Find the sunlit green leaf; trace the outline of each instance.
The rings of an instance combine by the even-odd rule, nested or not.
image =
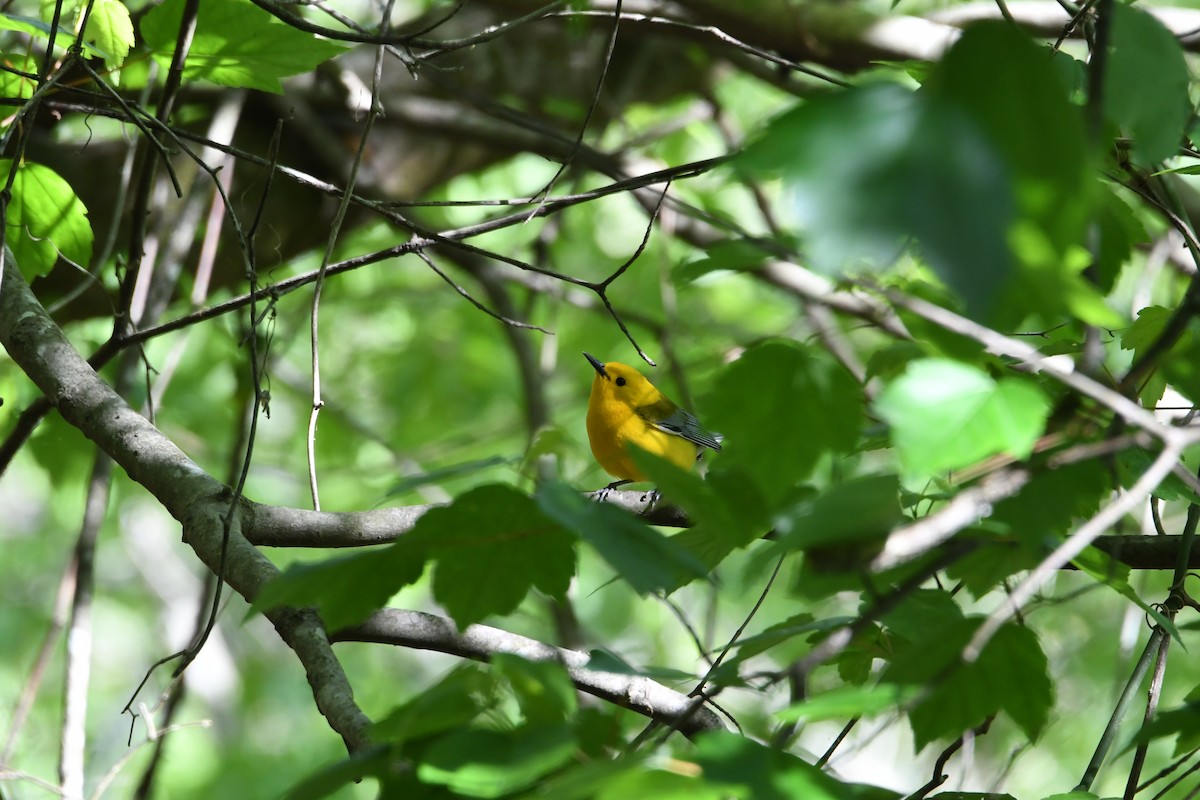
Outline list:
[[[11,249],[24,276],[29,280],[48,273],[54,266],[60,254],[80,266],[87,267],[92,255],[93,235],[86,209],[69,184],[51,169],[42,165],[28,162],[20,167],[13,182],[12,197],[7,209],[7,244]],[[0,184],[7,180],[12,160],[0,160]]]
[[[187,56],[184,72],[185,80],[205,80],[226,86],[257,89],[278,94],[282,92],[281,78],[308,71],[344,51],[342,46],[290,27],[247,0],[206,0],[200,6],[194,35]],[[165,67],[172,60],[185,0],[168,0],[149,11],[141,20],[141,30],[156,59]]]
[[[1019,378],[1006,378],[996,381],[977,368],[960,362],[936,359],[913,362],[903,375],[884,389],[876,403],[876,411],[891,426],[893,439],[906,472],[914,476],[926,476],[961,467],[998,453],[1006,453],[1018,458],[1027,457],[1041,434],[1049,408],[1048,400],[1036,385]]]
[[[134,32],[129,12],[121,0],[96,0],[92,5],[83,39],[86,43],[94,47],[104,58],[106,66],[111,70],[120,68],[134,43]]]

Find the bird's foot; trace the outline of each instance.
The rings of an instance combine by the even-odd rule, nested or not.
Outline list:
[[[619,480],[611,483],[607,486],[595,493],[593,498],[595,502],[602,503],[607,502],[609,496],[617,487],[633,482],[629,480]]]
[[[661,494],[658,489],[654,489],[649,492],[643,494],[640,499],[640,502],[645,502],[646,506],[641,510],[640,515],[644,516],[650,513],[661,498]]]

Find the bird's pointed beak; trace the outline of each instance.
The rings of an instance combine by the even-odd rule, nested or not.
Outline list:
[[[591,354],[584,352],[583,354],[591,364],[599,375],[606,378],[608,377],[605,368],[604,363]]]

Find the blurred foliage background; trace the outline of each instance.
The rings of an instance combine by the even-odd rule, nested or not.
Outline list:
[[[0,10],[7,257],[82,355],[102,354],[101,376],[206,473],[255,503],[293,510],[298,536],[316,535],[310,469],[327,513],[450,504],[367,549],[261,548],[283,574],[253,610],[237,584],[221,594],[216,625],[179,683],[151,664],[194,641],[213,603],[214,576],[182,538],[170,501],[127,477],[133,446],[113,445],[111,475],[91,442],[106,422],[51,412],[31,366],[39,351],[5,319],[0,374],[0,637],[10,645],[0,664],[0,797],[699,797],[1191,797],[1197,791],[1194,638],[1185,559],[1197,517],[1192,398],[1200,392],[1192,61],[1200,15],[1187,4],[862,2],[321,2],[16,3]],[[427,612],[591,654],[593,669],[637,674],[684,695],[706,684],[726,732],[682,736],[616,704],[573,692],[566,666],[506,656],[478,666],[445,644],[394,646],[347,640],[334,648],[374,742],[351,754],[315,706],[304,668],[261,611],[279,603],[319,608],[332,632],[386,607]],[[574,499],[611,481],[592,460],[583,423],[593,371],[581,351],[633,365],[727,440],[703,479],[650,462],[665,516],[677,506],[692,527],[656,526]],[[312,435],[314,286],[323,267],[319,303],[320,409]],[[196,23],[182,71],[171,60],[191,19]],[[1153,539],[1138,562],[1118,537]],[[643,509],[647,485],[616,500]],[[1137,701],[1110,722],[1122,691]],[[108,502],[86,514],[88,491]]]

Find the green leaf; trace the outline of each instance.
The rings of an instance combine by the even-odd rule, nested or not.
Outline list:
[[[1191,112],[1189,100],[1189,72],[1183,52],[1175,36],[1159,21],[1143,10],[1118,2],[1112,6],[1111,49],[1104,77],[1104,107],[1108,116],[1133,139],[1135,157],[1140,163],[1151,164],[1167,159],[1178,152],[1180,141]]]
[[[417,775],[422,782],[444,785],[458,794],[478,798],[497,798],[531,785],[543,776],[570,760],[576,749],[573,733],[567,724],[553,725],[528,725],[509,731],[467,730],[450,734],[433,743],[425,752],[417,767]]]
[[[589,654],[589,659],[586,666],[589,670],[647,677],[657,681],[664,682],[694,681],[697,677],[694,673],[672,668],[662,667],[654,667],[638,668],[629,664],[610,652],[601,650],[591,650]]]
[[[827,354],[807,350],[786,342],[772,341],[753,346],[724,370],[718,378],[706,408],[713,427],[726,436],[718,463],[721,471],[739,470],[753,480],[769,510],[778,506],[812,470],[823,455],[833,452],[848,452],[855,446],[862,423],[862,395],[853,378]]]
[[[762,800],[849,800],[853,798],[882,797],[898,798],[898,794],[843,783],[816,767],[787,752],[767,747],[742,736],[727,732],[708,732],[697,738],[695,759],[702,768],[706,783],[738,787],[738,796]]]
[[[962,623],[963,612],[951,594],[947,591],[936,589],[921,589],[915,591],[905,601],[883,616],[881,620],[891,635],[897,636],[908,642],[916,642],[928,636],[930,631],[935,630],[950,629]],[[868,603],[864,600],[864,613]]]
[[[618,764],[608,760],[590,761],[554,777],[537,787],[535,796],[552,800],[687,800],[728,800],[728,794],[719,787],[709,786],[701,777],[664,771],[642,761],[638,762],[626,755]]]
[[[967,537],[984,540],[983,544],[946,569],[947,577],[962,582],[964,589],[977,599],[996,589],[1005,579],[1019,572],[1034,568],[1046,554],[1041,542],[1023,538],[999,538],[993,531],[978,529],[965,530],[957,535],[961,538]]]
[[[832,486],[814,498],[808,499],[779,516],[776,521],[777,547],[792,550],[859,542],[884,537],[902,518],[899,497],[899,481],[895,475],[875,475],[854,478]]]
[[[496,703],[496,679],[486,669],[474,664],[464,664],[455,668],[435,684],[394,709],[372,727],[372,740],[401,744],[421,739],[430,735],[464,727]]]
[[[78,265],[87,266],[92,257],[93,235],[86,209],[67,182],[48,167],[28,162],[20,167],[14,180],[12,198],[7,210],[7,243],[27,281],[50,272],[61,254]],[[0,160],[0,184],[7,180],[12,164],[12,160]]]
[[[1100,194],[1096,217],[1099,236],[1099,241],[1093,273],[1099,290],[1106,293],[1112,290],[1121,268],[1131,256],[1134,246],[1150,241],[1150,236],[1145,226],[1137,217],[1130,206],[1106,183]]]
[[[733,685],[737,683],[741,664],[753,657],[778,648],[772,655],[778,662],[802,655],[804,644],[799,639],[809,640],[815,634],[821,634],[853,622],[852,617],[833,617],[814,620],[811,614],[803,613],[795,615],[752,636],[745,637],[738,641],[731,655],[725,659],[713,676],[713,680],[724,685]]]
[[[775,717],[784,722],[794,722],[802,720],[810,722],[857,717],[869,718],[905,705],[917,697],[921,691],[920,687],[881,683],[870,686],[844,687],[826,692],[792,705],[777,713]]]
[[[471,490],[457,498],[451,505],[435,508],[422,515],[404,541],[424,547],[436,564],[433,574],[433,594],[455,620],[460,629],[490,616],[511,613],[535,586],[553,597],[563,598],[575,571],[574,537],[557,522],[545,514],[533,500],[508,486],[492,483]]]
[[[654,769],[644,769],[624,773],[603,787],[593,796],[589,796],[589,800],[629,800],[634,797],[643,800],[727,800],[728,796],[720,787],[707,786],[700,778]],[[557,798],[558,794],[548,795]]]
[[[538,489],[537,501],[543,512],[590,544],[640,595],[660,591],[670,592],[695,579],[707,577],[708,569],[696,556],[658,532],[634,515],[608,504],[591,502],[571,487],[558,483],[548,482]]]
[[[1121,486],[1127,487],[1132,485],[1137,479],[1149,469],[1154,459],[1147,450],[1137,447],[1132,447],[1123,450],[1118,454],[1116,460]],[[1176,475],[1169,473],[1154,491],[1155,496],[1168,501],[1183,501],[1189,503],[1200,503],[1200,498]]]
[[[1090,547],[1072,560],[1074,565],[1097,581],[1106,585],[1135,604],[1182,646],[1184,645],[1178,629],[1172,620],[1167,617],[1156,607],[1143,600],[1129,582],[1130,567],[1117,561],[1106,552]]]
[[[1010,183],[1007,189],[1015,204],[1012,222],[1005,227],[1006,250],[1017,255],[1016,270],[1002,282],[1006,290],[991,302],[988,318],[995,324],[1014,325],[1032,312],[1056,319],[1063,313],[1085,314],[1097,324],[1113,314],[1081,273],[1089,263],[1080,246],[1089,220],[1096,181],[1092,177],[1088,144],[1080,108],[1070,102],[1061,71],[1048,49],[1008,23],[992,22],[970,26],[942,60],[927,86],[933,105],[951,105],[971,119],[1006,168]],[[988,274],[989,262],[976,260],[960,263],[956,286],[975,280],[996,287],[996,278]],[[968,304],[968,312],[976,315],[977,305]]]
[[[695,555],[711,571],[732,552],[759,539],[769,527],[769,516],[764,513],[764,504],[751,482],[736,468],[715,467],[705,479],[694,471],[682,469],[666,460],[632,447],[631,455],[636,465],[653,481],[667,503],[677,505],[687,513],[691,528],[670,537],[671,541]]]
[[[287,570],[267,583],[251,605],[248,615],[282,606],[300,607],[316,605],[329,631],[334,631],[358,623],[383,606],[402,587],[418,580],[423,572],[425,563],[423,550],[406,541],[402,540],[386,548],[353,553],[317,562],[291,565]]]
[[[8,98],[23,100],[32,97],[36,84],[35,80],[3,70],[0,74],[0,96]],[[39,68],[37,61],[33,56],[26,54],[9,52],[0,55],[4,65],[31,75],[36,75]]]
[[[1137,311],[1137,317],[1131,325],[1119,332],[1118,336],[1122,350],[1134,350],[1136,359],[1138,353],[1143,352],[1160,337],[1167,323],[1173,314],[1173,310],[1162,306],[1147,306]]]
[[[976,661],[968,664],[960,660],[961,652],[976,631],[981,619],[974,617],[936,628],[931,625],[926,636],[900,649],[882,677],[883,681],[914,686],[925,686],[928,691],[909,714],[916,749],[921,750],[933,740],[956,737],[1003,710],[1032,741],[1045,726],[1053,699],[1053,686],[1047,673],[1047,662],[1034,633],[1027,628],[1012,624],[1003,626],[988,643]]]
[[[1018,494],[1000,501],[995,505],[991,520],[1006,525],[1013,535],[1027,541],[1040,544],[1048,538],[1059,538],[1068,533],[1075,520],[1088,517],[1097,511],[1102,500],[1109,496],[1113,488],[1109,467],[1097,460],[1079,462],[1036,474]]]
[[[891,426],[893,440],[905,471],[912,477],[923,477],[962,467],[997,453],[1007,453],[1018,459],[1027,457],[1042,432],[1049,409],[1047,398],[1036,385],[1019,378],[1005,378],[997,382],[977,368],[960,362],[941,359],[928,359],[912,363],[902,376],[884,389],[876,403],[876,411]]]
[[[687,282],[693,281],[702,276],[717,270],[750,271],[757,269],[770,257],[770,253],[760,244],[752,241],[740,239],[720,240],[707,249],[705,257],[690,261],[680,266],[676,271],[675,276],[677,280]]]
[[[571,679],[561,664],[544,661],[530,661],[517,655],[498,653],[491,658],[492,668],[509,683],[527,722],[531,724],[553,724],[571,719],[578,709],[576,690]]]
[[[119,0],[95,0],[83,37],[83,41],[97,50],[103,58],[108,69],[115,70],[123,64],[134,42],[134,32],[129,12],[125,5]]]
[[[247,0],[204,0],[200,7],[193,39],[186,58],[184,77],[185,81],[205,80],[225,86],[257,89],[278,94],[282,93],[281,78],[310,71],[319,64],[343,52],[342,46],[298,30],[276,19]],[[171,62],[186,0],[167,0],[149,11],[141,21],[142,33],[156,60],[166,68]]]
[[[893,83],[871,85],[808,102],[770,123],[764,135],[748,147],[737,163],[754,174],[782,172],[794,225],[804,232],[806,253],[816,269],[836,273],[893,262],[903,251],[906,238],[915,235],[938,274],[965,295],[969,305],[986,305],[1009,270],[1010,255],[1004,239],[1015,209],[1006,167],[969,118],[951,104],[931,105],[922,97]],[[960,279],[969,264],[977,264],[974,284]]]
[[[334,794],[338,790],[358,782],[367,777],[381,777],[386,771],[389,758],[388,748],[375,746],[355,753],[307,776],[290,788],[284,796],[284,800],[320,800]]]
[[[49,23],[36,18],[8,13],[0,13],[0,30],[11,30],[26,34],[36,38],[48,39],[53,28]],[[73,33],[60,25],[56,39],[59,47],[65,47],[74,41]]]
[[[1122,751],[1127,752],[1137,746],[1154,740],[1172,736],[1178,736],[1175,751],[1178,756],[1196,747],[1200,740],[1200,703],[1195,702],[1194,691],[1189,694],[1189,702],[1175,708],[1159,712],[1155,719],[1143,725]]]
[[[1139,360],[1143,354],[1161,335],[1168,321],[1173,314],[1173,310],[1160,306],[1148,306],[1139,310],[1133,323],[1119,334],[1122,350],[1134,350],[1133,361]],[[1138,396],[1144,406],[1153,407],[1161,400],[1166,387],[1166,377],[1164,369],[1156,368],[1146,377],[1138,388]],[[1190,331],[1185,333],[1177,345],[1186,348],[1191,344],[1192,335]]]

